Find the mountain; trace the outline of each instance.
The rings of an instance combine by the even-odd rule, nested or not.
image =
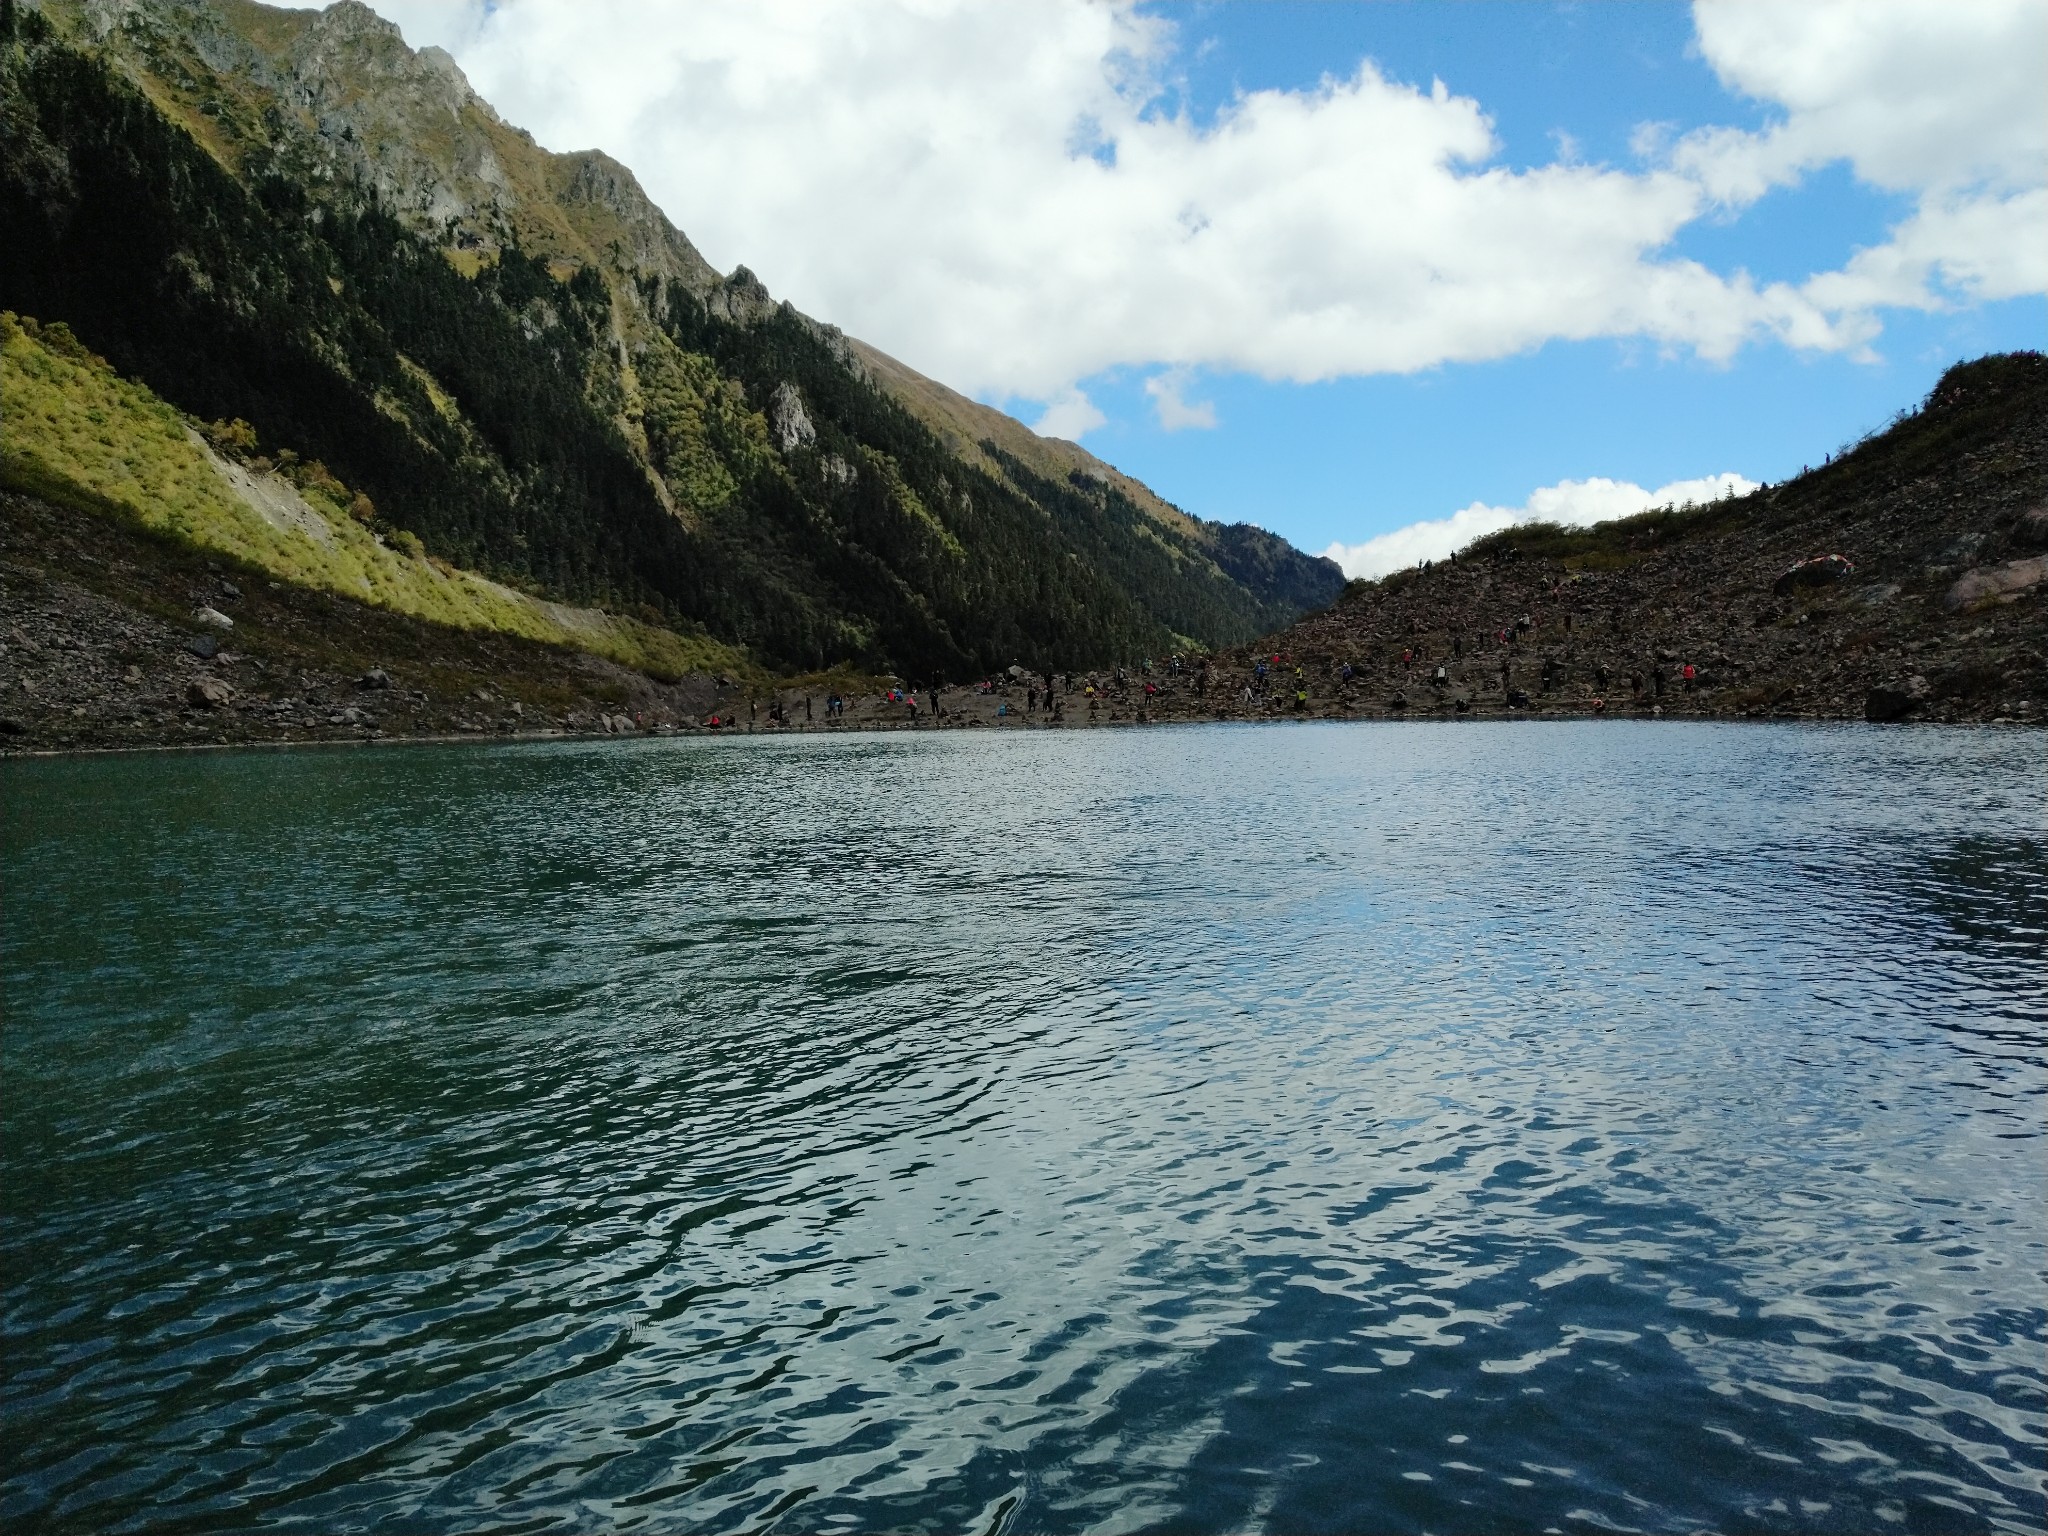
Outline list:
[[[1921,405],[1792,481],[1707,505],[1665,508],[1579,530],[1529,523],[1485,537],[1448,560],[1350,586],[1337,603],[1251,645],[1227,649],[1151,696],[1126,692],[1107,712],[1149,718],[1363,717],[1613,713],[1701,716],[2048,721],[2048,357],[2029,352],[1986,357],[1949,369]]]
[[[478,98],[445,52],[407,49],[396,28],[352,0],[318,11],[283,11],[238,0],[52,0],[32,10],[6,0],[0,27],[0,309],[66,328],[85,349],[226,440],[248,436],[266,462],[289,456],[353,488],[351,506],[382,543],[414,538],[426,554],[537,597],[603,606],[793,671],[847,663],[923,677],[969,677],[1012,664],[1069,668],[1240,643],[1336,596],[1342,574],[1259,529],[1191,518],[1073,445],[1049,441],[779,302],[744,267],[721,277],[649,201],[628,169],[598,153],[550,154]]]

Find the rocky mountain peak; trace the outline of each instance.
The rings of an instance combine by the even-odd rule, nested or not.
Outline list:
[[[486,258],[511,240],[537,254],[634,278],[653,277],[697,295],[716,287],[720,277],[652,202],[629,170],[599,151],[553,154],[504,121],[474,90],[452,55],[437,47],[410,48],[399,27],[358,0],[339,0],[320,11],[291,11],[208,0],[48,0],[53,18],[99,48],[174,111],[182,105],[194,136],[237,169],[277,171],[295,179],[361,184],[420,235]],[[222,112],[221,101],[237,97],[244,111]]]
[[[706,296],[706,305],[713,314],[740,324],[750,323],[773,312],[777,305],[765,284],[745,266],[741,265]]]

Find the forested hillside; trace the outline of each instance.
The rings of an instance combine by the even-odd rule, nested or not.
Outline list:
[[[1065,668],[1244,641],[1336,596],[1342,576],[1266,533],[1184,519],[1112,475],[1049,476],[989,441],[960,452],[877,377],[843,336],[774,301],[744,269],[720,280],[615,163],[596,155],[550,156],[475,98],[445,55],[407,51],[393,28],[350,0],[322,12],[284,12],[241,2],[0,6],[0,307],[69,328],[115,368],[201,421],[249,422],[261,452],[321,461],[359,494],[355,511],[383,535],[414,535],[432,554],[539,593],[610,606],[745,647],[765,664],[802,670],[841,662],[956,679],[1015,662]]]

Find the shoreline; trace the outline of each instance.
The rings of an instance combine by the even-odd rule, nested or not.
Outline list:
[[[1027,720],[992,726],[977,721],[946,724],[870,721],[838,727],[817,723],[733,728],[666,724],[620,731],[451,732],[225,740],[193,742],[159,741],[104,745],[0,747],[0,762],[112,756],[309,750],[371,750],[418,746],[487,747],[645,740],[731,740],[918,735],[989,729],[1007,734],[1110,730],[1234,727],[1253,728],[1316,725],[1382,726],[1627,723],[1645,725],[1712,724],[1743,726],[1789,725],[1889,729],[2042,729],[2047,722],[2000,717],[1962,720],[1911,719],[1882,723],[1830,715],[1687,713],[1498,710],[1481,713],[1284,714],[1261,718],[1180,716],[1139,721],[1124,719],[1074,723]]]

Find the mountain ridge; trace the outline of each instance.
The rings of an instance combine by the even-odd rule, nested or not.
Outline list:
[[[721,278],[647,197],[629,170],[595,151],[556,156],[498,117],[444,53],[406,48],[396,28],[353,0],[316,12],[281,12],[244,0],[50,0],[10,30],[0,205],[27,238],[0,258],[0,308],[71,324],[88,346],[200,419],[246,417],[266,443],[328,462],[367,491],[384,526],[496,579],[631,609],[746,647],[770,665],[805,668],[843,660],[945,677],[1009,664],[1082,665],[1241,641],[1335,595],[1342,573],[1261,530],[1192,519],[1074,445],[1056,445],[774,299],[744,266]]]

